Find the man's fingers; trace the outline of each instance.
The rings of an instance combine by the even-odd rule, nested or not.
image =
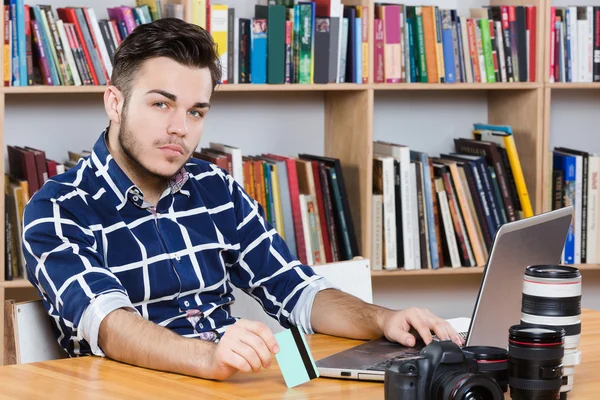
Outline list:
[[[419,310],[415,310],[415,311],[407,314],[407,320],[412,327],[418,332],[425,344],[428,344],[432,341],[432,337],[429,325],[422,315]]]
[[[273,334],[270,330],[265,324],[258,322],[246,320],[240,320],[239,322],[244,328],[258,336],[263,340],[269,350],[273,353],[278,353],[279,347],[277,342]]]
[[[261,363],[265,368],[269,368],[271,363],[271,354],[266,344],[262,338],[250,331],[246,331],[246,333],[240,337],[240,341],[253,349],[257,354],[260,359]]]
[[[416,340],[414,336],[408,332],[404,330],[398,329],[400,330],[395,330],[393,333],[394,336],[389,338],[390,340],[395,341],[405,346],[412,347],[416,344]]]
[[[252,367],[246,359],[232,351],[227,354],[227,358],[224,361],[227,365],[240,371],[248,373],[252,371]]]
[[[246,344],[240,341],[235,341],[231,346],[231,352],[235,353],[244,359],[250,366],[252,371],[257,372],[260,370],[262,364],[260,359],[258,355],[254,349]]]

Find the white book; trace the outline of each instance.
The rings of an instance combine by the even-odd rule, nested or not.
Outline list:
[[[600,199],[600,182],[598,181],[600,177],[600,156],[590,154],[588,157],[588,172],[587,203],[587,232],[586,255],[586,262],[590,264],[595,264],[600,263],[600,249],[598,248],[600,236],[598,227],[600,215],[599,211]]]
[[[374,194],[372,195],[371,236],[371,257],[372,261],[371,266],[371,270],[382,270],[383,268],[382,252],[383,244],[383,195],[379,194]]]
[[[393,157],[393,158],[399,162],[400,168],[400,181],[401,191],[400,189],[401,202],[403,242],[401,245],[403,246],[404,260],[398,260],[399,265],[403,265],[407,269],[416,269],[421,267],[415,263],[414,246],[413,241],[419,238],[413,236],[413,215],[418,211],[412,209],[411,200],[413,189],[410,184],[410,147],[382,141],[377,141],[373,143],[373,152]]]
[[[394,157],[374,154],[374,168],[381,168],[382,181],[379,186],[382,190],[383,202],[383,267],[386,269],[397,269],[399,264],[397,258],[396,212],[395,207],[395,184],[394,161]]]
[[[97,47],[103,64],[105,67],[109,78],[111,77],[113,68],[112,63],[110,58],[102,35],[100,30],[95,12],[93,8],[87,6],[86,11],[89,17],[88,24],[91,27],[90,32]]]
[[[234,33],[233,31],[234,43],[233,53],[234,55],[233,59],[234,61],[233,70],[233,74],[234,84],[239,84],[239,25],[240,17],[234,19]]]
[[[209,145],[210,148],[216,150],[226,153],[231,159],[231,167],[232,171],[230,172],[234,179],[244,188],[244,177],[243,164],[242,153],[241,149],[226,144],[210,142]]]
[[[463,47],[463,62],[465,67],[466,75],[466,83],[473,83],[474,81],[473,71],[471,66],[472,64],[470,56],[469,45],[469,39],[467,22],[468,18],[464,16],[459,16],[460,21],[461,25],[461,32]]]
[[[586,9],[587,13],[587,27],[585,47],[586,63],[585,67],[586,75],[586,82],[593,82],[593,63],[594,41],[594,7],[588,5]]]
[[[461,263],[454,229],[450,213],[447,195],[441,178],[436,178],[435,181],[436,192],[438,196],[440,210],[442,218],[442,227],[444,232],[450,258],[450,260],[445,260],[447,265],[449,261],[449,265],[454,268],[458,268],[462,266]]]
[[[64,27],[64,23],[61,19],[57,19],[55,23],[57,28],[64,51],[75,86],[81,86],[82,82],[72,53],[72,49],[69,43],[67,35]]]
[[[495,35],[498,54],[499,65],[499,69],[502,82],[507,82],[507,76],[505,56],[504,47],[504,39],[502,31],[502,25],[501,21],[495,21],[494,26],[495,24]]]
[[[413,240],[414,250],[414,263],[413,265],[414,269],[420,269],[421,267],[420,237],[419,226],[418,203],[417,185],[416,174],[416,165],[413,161],[410,164],[410,179],[411,195],[410,200],[411,204],[411,208],[416,211],[412,215],[412,232],[411,234],[415,240]]]
[[[572,82],[579,82],[579,64],[578,59],[579,55],[578,50],[578,38],[577,7],[575,6],[568,7],[569,11],[570,37],[570,48],[571,70]]]
[[[306,195],[300,194],[299,196],[303,230],[304,237],[306,250],[307,264],[309,266],[314,264],[314,261],[312,251],[310,229],[308,215],[307,202]]]
[[[586,57],[587,29],[587,16],[585,12],[583,13],[580,12],[578,16],[577,23],[577,30],[578,52],[577,56],[578,60],[578,82],[586,82],[587,77],[586,70]]]

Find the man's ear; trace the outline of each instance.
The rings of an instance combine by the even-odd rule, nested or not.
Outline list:
[[[105,110],[111,122],[116,124],[120,124],[122,110],[124,102],[124,98],[123,94],[119,89],[112,85],[109,85],[104,94],[104,100]]]

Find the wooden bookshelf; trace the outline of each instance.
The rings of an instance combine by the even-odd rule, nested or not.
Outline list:
[[[484,267],[482,266],[477,266],[475,267],[466,267],[454,268],[446,267],[435,270],[431,269],[407,270],[402,269],[394,270],[384,270],[372,271],[370,275],[374,278],[391,277],[405,277],[426,276],[431,277],[438,276],[461,275],[478,275],[483,273]],[[596,272],[600,272],[600,264],[582,264],[573,266],[579,269],[581,273]]]
[[[0,282],[0,287],[7,288],[32,288],[31,284],[28,280],[18,279],[17,280],[7,281]]]
[[[393,84],[357,84],[353,83],[333,84],[286,84],[280,85],[258,84],[224,84],[217,87],[215,92],[324,92],[373,90],[379,91],[454,91],[471,90],[475,91],[500,90],[529,90],[542,88],[543,84],[535,82],[515,83],[472,83],[438,84],[405,83]],[[4,87],[0,89],[4,94],[52,94],[103,93],[108,86],[50,86],[38,85],[27,87]]]
[[[600,82],[556,82],[554,83],[546,83],[545,87],[550,89],[573,90],[583,90],[596,89],[600,89]]]
[[[324,130],[324,155],[341,159],[358,242],[363,257],[369,258],[371,254],[371,228],[372,142],[374,138],[375,92],[398,91],[428,92],[427,96],[436,96],[436,92],[449,91],[486,92],[488,107],[488,122],[509,125],[513,127],[526,180],[535,214],[545,210],[545,171],[549,146],[550,102],[552,89],[600,89],[600,83],[547,83],[547,55],[549,50],[548,35],[549,18],[547,18],[549,2],[542,0],[489,0],[491,5],[518,5],[531,4],[537,7],[537,60],[536,82],[427,84],[418,83],[378,84],[372,83],[374,63],[370,63],[370,83],[363,84],[259,85],[253,84],[235,85],[231,84],[218,86],[217,92],[245,93],[288,92],[322,92],[325,113]],[[0,87],[0,144],[5,147],[4,129],[5,99],[16,98],[9,95],[31,95],[78,94],[102,94],[107,86],[34,86],[30,87]],[[372,278],[426,276],[436,279],[453,275],[480,275],[484,267],[474,267],[450,268],[446,267],[435,270],[416,270],[372,271]],[[4,299],[6,290],[31,289],[31,284],[25,280],[4,281],[4,262],[2,257],[0,272],[0,300]],[[342,0],[347,5],[365,4],[370,6],[370,27],[373,26],[373,0]],[[600,271],[600,265],[580,265],[581,272]],[[374,36],[371,29],[369,33],[369,60],[373,59]],[[5,252],[4,229],[0,229],[0,251]],[[184,0],[188,19],[191,0]],[[0,335],[2,332],[3,308],[0,306]],[[4,228],[4,213],[0,217],[0,226]],[[0,197],[0,207],[4,207],[4,197]],[[4,178],[3,162],[0,177]],[[0,360],[2,360],[2,346],[0,346]],[[440,120],[440,125],[448,122]],[[0,52],[0,65],[3,56]]]
[[[474,90],[478,91],[491,90],[515,90],[538,89],[542,87],[542,83],[532,82],[519,82],[515,83],[457,83],[445,84],[409,83],[387,84],[373,84],[371,85],[374,90],[413,90],[417,91],[426,90],[447,90],[451,91],[456,90]]]
[[[372,271],[371,276],[375,278],[407,276],[432,276],[465,275],[478,275],[483,273],[483,267],[478,266],[476,267],[468,267],[452,268],[448,267],[440,268],[436,270],[430,269],[406,270],[402,269],[394,270],[384,270]]]

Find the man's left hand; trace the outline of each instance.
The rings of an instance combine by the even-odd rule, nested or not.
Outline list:
[[[451,340],[455,343],[460,346],[464,344],[462,339],[454,328],[445,320],[434,315],[426,309],[414,308],[409,308],[401,311],[387,311],[383,313],[379,322],[383,332],[386,338],[391,341],[397,342],[406,346],[413,347],[416,343],[416,339],[414,335],[409,332],[412,330],[416,332],[427,345],[432,341],[432,331],[441,340]]]

